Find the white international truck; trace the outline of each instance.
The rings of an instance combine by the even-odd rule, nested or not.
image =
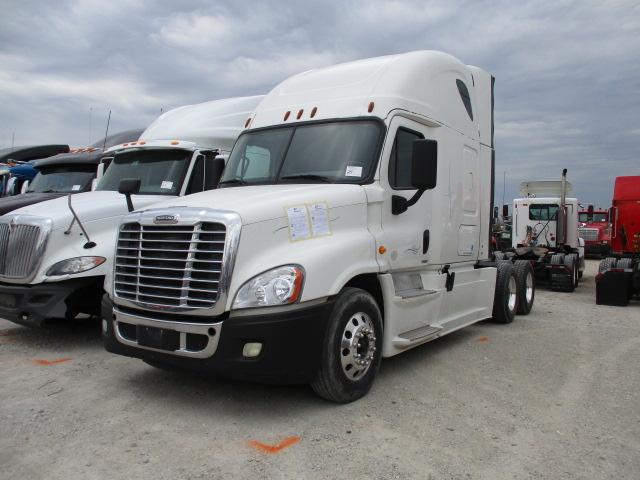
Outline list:
[[[521,198],[513,199],[512,210],[512,250],[494,253],[497,261],[508,260],[514,262],[517,269],[520,264],[530,263],[537,279],[546,282],[552,290],[558,291],[571,292],[577,287],[585,268],[585,256],[584,241],[579,235],[579,226],[578,215],[580,208],[578,198],[566,197],[572,190],[572,184],[566,180],[566,168],[560,181],[537,181],[523,182],[520,188]],[[536,280],[531,276],[524,281],[530,284]],[[522,301],[519,308],[527,308],[527,301]]]
[[[498,322],[511,323],[517,308],[517,288],[513,265],[488,261],[493,177],[493,76],[441,52],[421,51],[342,64],[296,75],[275,87],[262,101],[233,148],[218,189],[173,200],[126,216],[120,225],[113,276],[103,313],[103,334],[107,351],[139,358],[156,367],[179,367],[265,382],[310,383],[320,396],[341,403],[361,398],[371,387],[382,357],[390,357],[471,324],[493,317]]]
[[[110,271],[120,219],[134,208],[141,208],[165,199],[203,191],[215,187],[224,166],[224,162],[247,119],[262,97],[244,97],[213,101],[174,109],[162,115],[145,130],[138,140],[114,146],[107,151],[105,160],[111,163],[100,179],[95,191],[71,195],[18,209],[0,218],[0,317],[28,326],[41,326],[46,320],[75,318],[79,314],[99,314],[105,274]]]

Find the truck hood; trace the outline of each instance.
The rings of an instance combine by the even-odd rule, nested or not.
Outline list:
[[[57,198],[66,194],[56,193],[37,193],[26,193],[13,196],[4,197],[0,199],[0,215],[3,215],[17,209],[34,204]]]
[[[84,225],[95,220],[126,215],[128,211],[124,195],[114,191],[94,191],[72,195],[72,207]],[[73,217],[68,207],[68,198],[65,196],[14,210],[10,215],[30,215],[49,218],[53,221],[53,229],[67,228]],[[168,197],[161,195],[132,195],[133,208],[142,208],[161,201]]]
[[[329,208],[333,208],[357,204],[362,204],[366,202],[366,195],[363,188],[359,185],[347,184],[279,184],[277,185],[243,186],[222,188],[173,199],[154,205],[153,208],[188,207],[204,207],[219,210],[233,211],[239,214],[244,225],[286,217],[286,208],[301,205],[326,202]]]

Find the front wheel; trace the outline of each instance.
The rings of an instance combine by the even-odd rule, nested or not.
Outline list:
[[[325,399],[340,403],[347,403],[363,397],[370,389],[380,365],[382,349],[382,318],[380,310],[373,296],[362,289],[346,287],[338,296],[331,313],[324,341],[320,370],[311,385],[316,394]]]

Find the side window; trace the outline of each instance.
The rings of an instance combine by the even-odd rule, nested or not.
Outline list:
[[[425,138],[421,134],[403,128],[399,128],[396,134],[389,162],[389,169],[388,173],[390,186],[394,189],[415,189],[411,184],[411,160],[413,145],[413,141]]]
[[[529,219],[532,220],[543,221],[556,220],[559,208],[559,206],[554,204],[532,204],[529,208]]]
[[[465,83],[461,80],[457,78],[456,82],[459,93],[462,101],[469,116],[472,121],[473,119],[473,114],[472,110],[471,101],[468,89]]]
[[[186,193],[187,195],[190,194],[201,192],[204,190],[204,157],[201,155],[199,155],[193,168]]]
[[[256,146],[247,146],[243,169],[244,179],[247,180],[267,178],[270,176],[271,160],[270,152],[268,149]]]

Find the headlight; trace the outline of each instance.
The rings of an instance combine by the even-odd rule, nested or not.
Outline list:
[[[94,256],[88,256],[84,257],[78,257],[64,260],[55,264],[51,267],[50,267],[46,273],[47,276],[55,276],[78,273],[86,271],[96,267],[104,263],[106,259],[104,257]]]
[[[299,300],[302,290],[304,278],[304,271],[301,266],[293,265],[288,265],[275,268],[259,275],[246,282],[237,292],[233,305],[233,309],[269,306],[291,304]]]

